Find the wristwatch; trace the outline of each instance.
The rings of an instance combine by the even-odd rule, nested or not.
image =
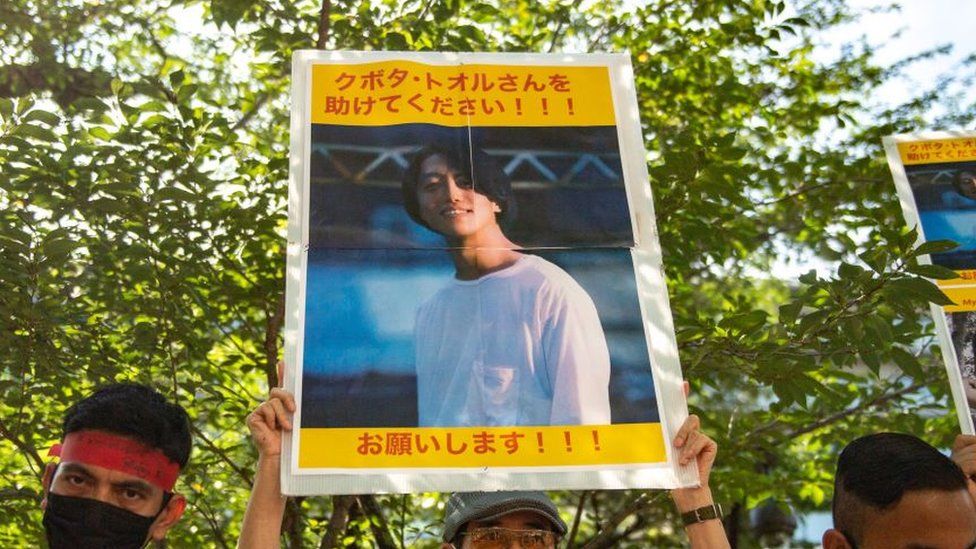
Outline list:
[[[721,506],[717,503],[713,503],[687,512],[681,514],[682,521],[685,526],[703,522],[714,519],[722,520],[723,514]]]

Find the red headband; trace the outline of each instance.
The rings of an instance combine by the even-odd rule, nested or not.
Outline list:
[[[70,433],[64,439],[62,443],[51,448],[49,454],[60,457],[63,462],[76,462],[98,466],[136,476],[168,492],[172,491],[180,471],[180,467],[161,452],[129,438],[99,431],[84,430]]]

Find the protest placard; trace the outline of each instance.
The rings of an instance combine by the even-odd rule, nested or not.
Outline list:
[[[675,465],[670,441],[687,414],[653,211],[629,57],[622,55],[473,54],[305,51],[294,56],[285,343],[285,385],[297,398],[296,430],[285,446],[283,488],[286,494],[306,494],[511,489],[675,487],[695,483],[695,470]]]
[[[959,245],[923,256],[919,260],[956,271],[958,278],[933,281],[954,304],[942,307],[933,304],[931,308],[961,426],[963,432],[973,434],[973,420],[976,415],[976,286],[976,132],[931,132],[918,134],[895,135],[884,138],[886,153],[903,211],[909,226],[917,228],[920,242],[951,241]]]

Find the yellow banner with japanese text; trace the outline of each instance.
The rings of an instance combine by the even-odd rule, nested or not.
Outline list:
[[[298,462],[300,468],[339,468],[343,469],[386,468],[520,467],[533,466],[577,466],[611,464],[664,463],[666,459],[665,443],[660,422],[610,425],[515,427],[401,428],[301,428]]]
[[[934,163],[976,161],[976,137],[923,140],[897,143],[900,158],[905,166]]]
[[[959,312],[976,311],[976,270],[956,270],[961,278],[946,280],[938,280],[934,281],[943,293],[954,302],[954,305],[949,305],[942,307],[945,311],[950,313]]]
[[[413,123],[426,123],[457,127],[467,126],[538,127],[565,126],[613,126],[615,119],[609,71],[607,67],[579,66],[536,66],[473,64],[437,65],[405,61],[384,61],[358,64],[313,64],[311,70],[311,123],[316,124],[379,126]]]

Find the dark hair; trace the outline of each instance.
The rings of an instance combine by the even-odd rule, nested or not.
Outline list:
[[[420,215],[417,191],[422,165],[428,158],[438,155],[444,158],[450,168],[466,176],[470,175],[470,181],[466,178],[457,184],[465,188],[472,188],[478,193],[488,197],[500,207],[501,211],[497,217],[499,224],[505,226],[511,223],[517,212],[516,202],[512,191],[510,178],[491,156],[481,149],[468,146],[466,142],[454,141],[442,141],[426,146],[415,153],[404,175],[401,185],[404,207],[411,218],[417,223],[430,228]]]
[[[182,468],[187,464],[191,448],[190,424],[188,416],[183,408],[166,400],[160,393],[144,385],[129,383],[118,383],[102,387],[86,398],[70,406],[65,413],[62,426],[62,438],[69,433],[85,430],[99,430],[127,437],[159,450]]]
[[[950,459],[931,446],[915,436],[897,433],[878,433],[856,439],[846,446],[838,458],[832,511],[835,528],[845,534],[851,542],[860,542],[868,512],[885,511],[897,505],[906,492],[929,490],[949,492],[967,489],[966,477],[960,468]]]

